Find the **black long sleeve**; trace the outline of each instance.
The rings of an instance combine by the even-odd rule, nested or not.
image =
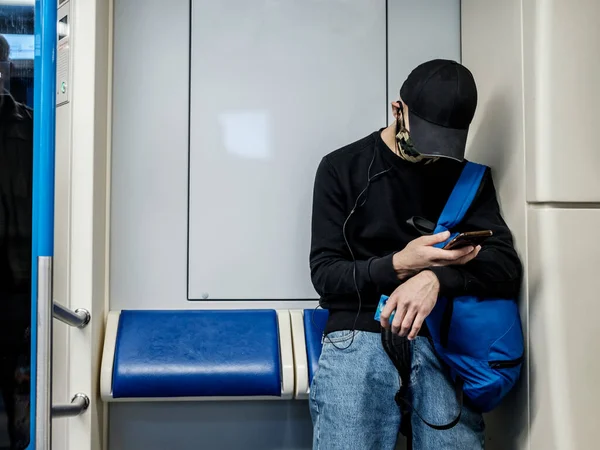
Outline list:
[[[400,283],[392,264],[393,253],[382,257],[373,256],[367,259],[357,259],[355,265],[349,248],[344,238],[343,230],[344,224],[350,213],[344,201],[344,194],[334,169],[325,157],[319,165],[315,181],[313,200],[312,231],[312,240],[310,260],[313,285],[318,293],[322,296],[332,296],[352,294],[356,293],[356,287],[361,292],[383,291],[395,288]],[[356,269],[356,286],[355,286],[353,273]]]
[[[412,217],[421,217],[435,224],[464,167],[463,163],[447,159],[441,159],[432,164],[412,163],[403,160],[392,153],[381,139],[378,132],[324,157],[318,167],[314,183],[310,259],[311,277],[322,307],[331,310],[327,331],[350,329],[358,322],[358,329],[377,331],[379,326],[372,316],[381,295],[389,295],[401,283],[393,268],[392,256],[421,235],[410,223]],[[521,262],[514,248],[511,232],[501,216],[492,179],[488,171],[483,184],[464,221],[456,231],[492,230],[495,234],[485,242],[477,258],[466,266],[437,268],[432,269],[440,281],[442,295],[457,296],[470,294],[479,296],[513,298],[518,295],[522,274]],[[369,184],[368,188],[354,209],[357,198]]]

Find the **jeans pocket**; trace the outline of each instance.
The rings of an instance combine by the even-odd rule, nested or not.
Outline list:
[[[323,337],[323,345],[330,344],[336,344],[345,342],[357,337],[360,333],[360,331],[352,330],[343,330],[341,331],[337,331],[329,333]]]

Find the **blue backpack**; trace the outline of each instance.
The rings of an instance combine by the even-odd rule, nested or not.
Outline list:
[[[453,379],[461,384],[464,394],[476,408],[483,412],[487,412],[495,408],[516,383],[519,377],[523,362],[524,344],[520,317],[516,299],[482,298],[470,296],[463,296],[451,299],[441,297],[426,320],[435,349],[440,357],[450,368]],[[459,233],[453,231],[461,222],[475,198],[488,167],[478,164],[467,162],[440,216],[434,233],[450,230],[452,234],[449,240],[436,246],[442,248]]]
[[[426,321],[437,354],[450,368],[451,375],[457,387],[457,398],[462,402],[463,394],[469,399],[472,405],[482,412],[487,412],[495,408],[515,384],[519,377],[523,361],[524,345],[520,318],[516,299],[482,298],[471,296],[464,296],[451,299],[440,297]],[[459,234],[456,230],[476,196],[486,171],[486,166],[467,162],[442,212],[433,233],[452,231],[448,241],[435,245],[441,248]],[[453,422],[444,426],[429,425],[437,429],[446,429],[456,424],[461,414]],[[376,314],[376,319],[386,302],[387,297],[383,296]]]

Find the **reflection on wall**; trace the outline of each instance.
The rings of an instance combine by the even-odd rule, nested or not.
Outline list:
[[[228,153],[246,159],[267,159],[271,153],[271,145],[270,138],[271,134],[269,117],[267,111],[235,111],[220,114],[218,119],[221,129],[221,135],[223,138],[223,144]]]

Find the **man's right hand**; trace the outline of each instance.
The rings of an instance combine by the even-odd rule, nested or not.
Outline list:
[[[400,280],[404,280],[409,278],[421,271],[430,267],[454,265],[463,265],[474,259],[480,251],[480,246],[475,247],[471,246],[453,250],[446,250],[435,247],[433,245],[446,241],[450,236],[450,232],[447,231],[433,235],[423,236],[412,241],[401,251],[397,253],[393,256],[393,266]]]

